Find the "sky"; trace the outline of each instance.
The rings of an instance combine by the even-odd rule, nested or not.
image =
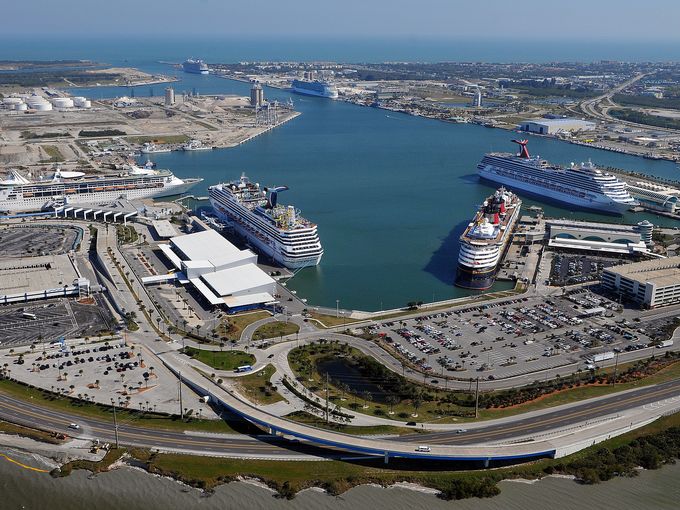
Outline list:
[[[69,37],[105,35],[164,36],[168,35],[218,37],[244,36],[343,37],[369,38],[373,37],[536,40],[610,40],[631,41],[672,40],[680,42],[680,32],[677,28],[680,17],[680,1],[676,0],[470,0],[144,0],[26,0],[16,1],[10,0],[2,4],[2,30],[5,35],[38,36],[52,35]],[[22,22],[6,23],[13,19]]]

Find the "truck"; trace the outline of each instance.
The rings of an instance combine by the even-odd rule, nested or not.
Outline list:
[[[597,363],[614,358],[615,354],[612,350],[605,352],[594,354],[586,358],[586,361],[592,364]]]
[[[672,340],[666,340],[664,341],[663,341],[656,346],[658,348],[664,348],[672,346],[674,343],[674,341]]]

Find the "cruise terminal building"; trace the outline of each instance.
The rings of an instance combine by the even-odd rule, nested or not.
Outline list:
[[[231,312],[275,304],[276,285],[275,280],[257,266],[257,255],[249,250],[241,250],[232,244],[215,230],[210,229],[203,231],[171,238],[168,244],[158,244],[159,248],[175,269],[175,273],[142,278],[144,284],[154,284],[162,281],[177,280],[181,283],[193,286],[211,306],[226,306]]]

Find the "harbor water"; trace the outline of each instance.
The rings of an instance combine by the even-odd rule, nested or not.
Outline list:
[[[152,156],[159,168],[168,168],[181,177],[200,176],[206,180],[191,192],[205,196],[209,185],[239,178],[242,172],[263,185],[287,185],[291,189],[280,196],[282,203],[293,203],[308,218],[317,223],[325,252],[321,265],[301,271],[288,284],[312,305],[330,306],[366,310],[380,310],[403,306],[410,301],[430,302],[470,295],[470,291],[453,287],[458,251],[458,238],[480,204],[495,188],[479,181],[475,168],[484,153],[491,151],[515,151],[512,132],[466,124],[453,124],[320,98],[297,96],[283,90],[266,88],[266,97],[284,102],[291,98],[302,115],[292,121],[237,147],[212,151],[163,153]],[[680,169],[672,162],[650,160],[531,136],[529,150],[559,164],[592,160],[597,164],[643,172],[667,178],[680,178]],[[247,95],[250,84],[211,76],[180,74],[176,91]],[[524,207],[539,205],[551,216],[617,221],[614,217],[575,211],[524,197]],[[130,94],[127,88],[78,89],[78,93],[91,97]],[[648,219],[656,224],[675,225],[674,220],[643,214],[627,214],[623,220],[629,223]],[[148,95],[150,87],[136,87],[137,96]],[[509,288],[511,284],[499,281],[493,289]],[[162,72],[163,66],[149,64],[148,70]]]

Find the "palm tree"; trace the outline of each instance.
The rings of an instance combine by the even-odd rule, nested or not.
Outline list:
[[[389,413],[387,413],[391,415],[394,414],[393,408],[395,404],[399,403],[399,398],[395,395],[389,395],[386,400],[389,406]]]
[[[363,408],[365,409],[369,407],[367,403],[368,402],[372,401],[372,394],[368,391],[363,391],[362,393],[362,397],[364,401]]]

